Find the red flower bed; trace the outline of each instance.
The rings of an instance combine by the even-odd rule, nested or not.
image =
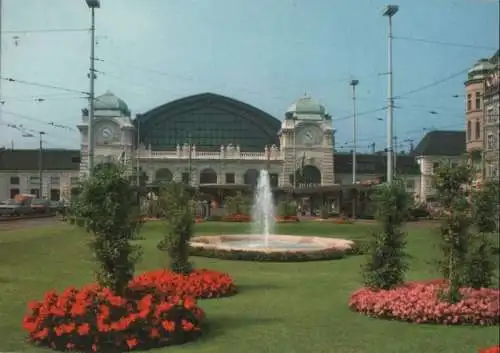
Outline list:
[[[226,216],[222,218],[222,221],[229,222],[251,222],[251,218],[249,215],[241,214],[234,214],[232,215]]]
[[[500,290],[486,288],[478,290],[467,288],[460,289],[464,299],[454,305],[439,300],[439,294],[448,285],[443,279],[424,282],[412,282],[390,290],[374,290],[367,288],[361,288],[353,293],[349,301],[349,308],[372,317],[386,318],[418,323],[430,323],[454,325],[459,324],[490,325],[498,324],[500,320],[500,309],[499,304]]]
[[[203,310],[197,306],[196,300],[188,297],[184,298],[149,295],[137,298],[116,296],[109,290],[93,285],[80,290],[69,288],[59,295],[55,291],[47,292],[43,301],[34,301],[29,304],[29,311],[23,321],[23,328],[28,332],[29,340],[34,344],[60,350],[107,352],[149,348],[182,343],[195,339],[201,332],[200,326],[205,316]]]
[[[275,219],[277,223],[292,223],[299,222],[299,220],[298,216],[276,216]]]
[[[235,294],[237,290],[231,277],[227,274],[205,269],[197,269],[187,275],[178,274],[167,270],[157,270],[144,273],[136,277],[130,282],[129,287],[133,292],[138,292],[143,294],[148,293],[162,295],[176,295],[182,297],[186,296],[198,298],[213,298],[227,296]]]
[[[196,223],[203,223],[205,221],[204,218],[200,217],[196,217],[195,222]]]
[[[480,348],[479,353],[500,353],[500,345],[495,345],[497,346],[492,346],[487,348],[481,349]]]

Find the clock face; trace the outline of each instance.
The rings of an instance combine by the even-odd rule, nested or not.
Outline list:
[[[312,126],[308,126],[303,128],[300,132],[300,143],[308,145],[318,144],[320,143],[321,135],[321,131],[317,128]]]
[[[116,130],[114,126],[110,124],[105,124],[98,126],[97,134],[98,138],[103,142],[109,142],[115,139],[116,137]]]

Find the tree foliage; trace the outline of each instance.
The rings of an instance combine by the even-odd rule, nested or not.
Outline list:
[[[189,261],[189,242],[193,234],[194,218],[194,205],[190,194],[183,184],[179,183],[170,183],[164,186],[160,193],[159,202],[159,213],[161,218],[165,220],[167,228],[165,235],[163,239],[158,246],[162,249],[166,250],[170,261],[169,266],[171,270],[177,273],[186,274],[192,272],[192,267]]]
[[[278,211],[277,209],[278,216],[283,217],[287,217],[296,216],[297,214],[297,208],[294,202],[293,202],[289,200],[282,200],[278,205]]]
[[[247,197],[243,196],[241,192],[237,192],[236,196],[230,196],[226,197],[225,202],[225,207],[229,215],[243,214],[248,215],[250,212],[250,201]]]
[[[376,289],[389,289],[404,282],[405,275],[408,265],[407,265],[405,249],[406,243],[406,233],[401,229],[406,218],[409,206],[409,196],[405,189],[404,185],[401,181],[397,180],[390,184],[384,184],[377,186],[373,200],[375,204],[375,217],[379,224],[380,229],[372,233],[373,238],[370,244],[370,249],[366,264],[363,267],[363,274],[365,286]]]
[[[496,266],[492,254],[492,250],[493,246],[492,241],[493,236],[497,228],[498,216],[499,192],[498,183],[490,182],[486,182],[481,189],[473,191],[472,196],[472,212],[475,228],[475,232],[469,236],[469,245],[466,263],[464,281],[464,286],[475,288],[485,288],[492,286]]]
[[[112,290],[119,295],[123,295],[128,283],[133,276],[136,264],[141,254],[140,247],[132,242],[137,239],[141,222],[139,218],[139,206],[133,188],[119,166],[111,164],[95,170],[92,176],[83,182],[81,193],[73,205],[76,216],[83,220],[85,226],[92,236],[90,246],[98,266],[96,273],[97,280],[99,284]]]
[[[443,255],[443,259],[439,262],[441,274],[449,280],[450,284],[449,288],[443,296],[445,300],[452,303],[460,300],[461,296],[459,289],[464,285],[464,278],[466,266],[469,241],[469,228],[472,222],[469,199],[472,181],[472,172],[469,166],[465,164],[454,166],[449,163],[443,163],[434,171],[433,184],[436,191],[436,196],[442,208],[444,218],[440,227],[441,241],[441,248]]]

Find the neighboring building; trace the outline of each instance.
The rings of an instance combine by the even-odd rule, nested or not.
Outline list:
[[[237,189],[244,190],[256,185],[260,169],[266,168],[270,171],[271,183],[278,193],[294,191],[314,209],[325,202],[336,204],[338,208],[355,194],[358,199],[366,199],[362,192],[368,192],[369,186],[364,185],[367,180],[382,180],[386,173],[385,156],[360,154],[358,158],[358,183],[352,186],[352,155],[334,154],[334,131],[331,118],[323,106],[307,96],[300,98],[288,108],[282,122],[259,109],[231,98],[209,93],[195,95],[164,104],[132,119],[128,105],[109,91],[96,99],[94,128],[95,136],[94,165],[110,162],[122,162],[132,178],[138,178],[140,183],[154,187],[171,180],[187,183],[220,200]],[[59,176],[59,195],[67,194],[75,188],[77,176],[85,176],[88,172],[88,110],[83,108],[81,122],[78,126],[81,136],[81,151],[43,150],[44,197],[56,198],[56,181],[49,178]],[[10,197],[17,192],[27,192],[36,191],[36,179],[38,175],[38,150],[12,151],[6,150],[0,158],[0,199]],[[414,185],[418,184],[418,167],[412,157],[400,156],[397,162],[402,174],[410,176]],[[22,166],[17,164],[23,158],[15,153],[29,155]],[[52,156],[57,153],[61,154],[57,158]]]
[[[484,130],[485,126],[485,107],[484,100],[486,79],[498,68],[499,53],[498,51],[489,59],[484,58],[479,60],[468,72],[467,79],[464,84],[465,86],[465,105],[466,127],[466,148],[472,162],[478,173],[478,177],[482,174],[483,164],[481,163],[485,142]]]
[[[20,193],[27,193],[36,195],[40,195],[40,175],[39,171],[40,167],[39,161],[40,151],[36,149],[32,150],[15,150],[5,149],[0,152],[0,201],[11,198]],[[74,191],[78,184],[80,157],[80,151],[76,150],[63,150],[47,149],[42,151],[42,197],[53,200],[58,200],[62,198],[70,199],[71,189]]]
[[[484,97],[484,110],[485,114],[484,121],[484,142],[483,153],[484,177],[488,179],[494,179],[498,180],[500,176],[500,151],[499,153],[500,145],[500,62],[500,58],[497,52],[497,57],[496,70],[485,80]]]
[[[442,163],[448,163],[457,164],[466,161],[466,133],[462,131],[432,131],[427,133],[412,153],[416,159],[420,169],[420,184],[417,188],[418,199],[422,202],[433,201],[434,191],[432,184],[432,177],[435,169]]]

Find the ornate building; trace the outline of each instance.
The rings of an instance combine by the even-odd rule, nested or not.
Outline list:
[[[357,158],[357,184],[352,184],[352,154],[334,153],[335,131],[332,126],[332,120],[322,105],[307,96],[300,98],[286,110],[283,122],[255,107],[228,97],[210,93],[199,94],[170,102],[138,115],[133,119],[126,103],[109,91],[96,98],[93,129],[95,134],[94,165],[111,162],[121,162],[134,183],[154,188],[166,182],[176,181],[191,185],[219,200],[236,190],[251,191],[257,182],[259,170],[266,168],[270,174],[271,183],[277,197],[292,190],[311,210],[326,202],[350,212],[352,202],[358,203],[357,211],[361,212],[368,199],[366,195],[370,182],[383,180],[386,172],[386,156],[382,154],[359,154]],[[80,136],[80,150],[35,150],[0,150],[0,199],[6,199],[20,193],[29,193],[52,199],[67,198],[78,191],[78,178],[88,174],[88,110],[83,108],[79,126]],[[398,155],[398,174],[408,179],[408,191],[417,194],[420,175],[414,156]]]

